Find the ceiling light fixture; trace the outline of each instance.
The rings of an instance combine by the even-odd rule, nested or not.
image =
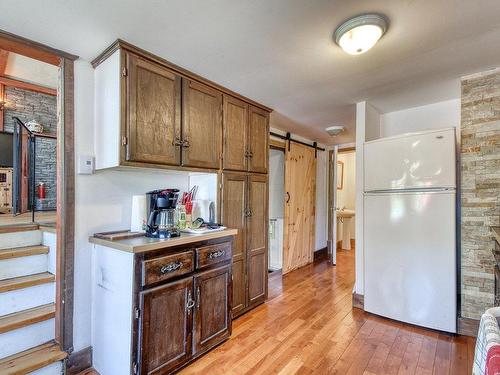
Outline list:
[[[388,21],[385,16],[378,14],[365,14],[350,19],[341,24],[335,31],[334,36],[335,41],[343,50],[349,54],[354,55],[362,54],[374,46],[387,30],[388,26]]]
[[[332,126],[325,128],[325,130],[329,135],[333,137],[338,135],[345,130],[344,126]]]

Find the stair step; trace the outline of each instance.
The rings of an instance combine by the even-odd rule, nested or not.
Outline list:
[[[30,325],[36,323],[44,321],[55,317],[55,303],[49,304],[30,309],[7,315],[0,317],[0,334]]]
[[[0,232],[0,249],[5,249],[21,247],[34,246],[42,244],[42,232],[38,229],[34,230],[13,232]]]
[[[0,280],[0,293],[29,287],[47,283],[54,282],[55,280],[55,276],[48,272],[41,273],[25,276],[18,277],[4,280]]]
[[[36,255],[43,254],[48,254],[49,250],[49,247],[41,245],[37,245],[35,246],[31,246],[17,247],[5,249],[0,250],[0,260],[10,259],[20,257]]]
[[[39,225],[37,224],[15,224],[13,225],[4,225],[0,226],[0,234],[5,233],[10,233],[21,232],[37,230],[39,229]]]
[[[0,361],[0,374],[20,375],[35,371],[51,364],[55,362],[64,360],[67,356],[66,352],[60,350],[59,346],[53,342],[47,343],[5,358]]]

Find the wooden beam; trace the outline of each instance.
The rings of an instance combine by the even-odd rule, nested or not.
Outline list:
[[[50,95],[57,96],[57,89],[50,88],[31,83],[18,80],[10,78],[0,76],[0,84],[11,87],[19,88],[42,93]]]
[[[3,106],[5,98],[5,93],[4,86],[1,82],[0,84],[0,131],[3,131],[4,129],[4,108]]]
[[[0,75],[4,75],[7,64],[8,57],[9,53],[10,52],[2,49],[0,49]]]
[[[56,341],[60,344],[62,349],[71,354],[73,350],[74,262],[74,235],[75,213],[74,199],[75,191],[74,162],[74,61],[61,57],[59,91],[59,109],[57,143],[57,212],[56,229],[57,233],[56,274],[56,302],[57,306],[56,313]]]
[[[79,57],[62,51],[55,49],[34,41],[21,37],[15,35],[0,29],[0,48],[12,52],[16,53],[38,60],[57,66],[59,66],[61,58],[63,57],[70,60],[75,60]]]

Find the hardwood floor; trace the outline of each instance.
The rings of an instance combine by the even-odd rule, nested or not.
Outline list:
[[[412,326],[375,316],[351,307],[354,278],[354,251],[341,251],[337,253],[338,266],[330,267],[323,261],[292,272],[284,276],[270,276],[269,301],[234,321],[231,338],[180,372],[184,375],[193,374],[361,374],[367,375],[382,374],[441,374],[459,375],[471,373],[475,339],[463,336],[456,336]]]

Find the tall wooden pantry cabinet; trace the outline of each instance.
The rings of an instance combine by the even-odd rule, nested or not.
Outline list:
[[[264,302],[267,298],[268,284],[268,161],[269,113],[235,98],[225,95],[224,100],[224,117],[223,124],[224,142],[223,146],[222,211],[222,221],[225,226],[238,229],[238,235],[234,238],[233,257],[233,317],[238,316]]]

